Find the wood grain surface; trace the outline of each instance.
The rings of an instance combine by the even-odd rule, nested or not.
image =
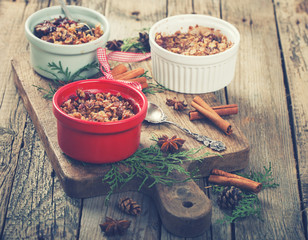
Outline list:
[[[246,0],[231,1],[193,0],[152,0],[134,1],[130,0],[104,1],[90,0],[88,1],[67,1],[67,3],[85,6],[97,10],[107,16],[113,29],[110,37],[121,39],[134,36],[139,29],[146,27],[165,17],[182,13],[200,13],[220,17],[234,24],[240,30],[241,40],[235,79],[226,89],[215,93],[221,103],[238,103],[240,112],[233,120],[247,138],[250,145],[250,157],[249,166],[243,172],[260,171],[271,162],[274,180],[281,185],[275,189],[266,189],[259,194],[262,208],[262,220],[253,217],[247,218],[233,224],[217,224],[217,220],[223,218],[223,213],[216,204],[216,197],[211,190],[203,189],[207,185],[207,178],[195,181],[212,201],[212,226],[202,235],[191,239],[308,239],[307,228],[308,179],[307,174],[307,110],[308,105],[306,97],[307,85],[307,0],[262,0],[258,1]],[[165,229],[152,199],[146,195],[137,192],[117,193],[112,195],[109,206],[104,205],[105,195],[86,199],[76,199],[68,197],[60,185],[59,179],[53,170],[43,144],[26,110],[14,84],[11,59],[30,50],[23,31],[26,18],[32,13],[42,8],[52,5],[57,5],[58,1],[46,1],[0,0],[0,77],[0,239],[170,239],[174,240],[185,239],[173,235]],[[133,222],[125,236],[113,238],[106,238],[97,224],[104,222],[106,216],[118,219],[129,219]],[[123,196],[129,196],[142,205],[142,215],[136,218],[126,215],[115,207],[116,202]],[[132,11],[140,11],[139,16],[131,15]],[[150,67],[149,62],[143,62],[144,66]],[[133,69],[136,64],[129,64]]]
[[[45,146],[47,154],[62,184],[65,191],[69,196],[81,198],[90,197],[108,193],[109,189],[108,185],[102,181],[106,172],[110,170],[110,165],[106,164],[84,164],[74,160],[63,154],[58,145],[56,128],[57,124],[56,119],[53,115],[52,110],[52,101],[43,98],[44,93],[39,91],[35,86],[38,86],[48,90],[49,81],[42,78],[34,72],[29,61],[29,55],[25,54],[12,58],[12,64],[14,68],[14,80],[27,110],[30,115]],[[219,168],[228,171],[234,171],[242,169],[248,165],[249,159],[249,145],[247,140],[241,131],[234,123],[231,116],[229,119],[233,129],[233,134],[228,136],[209,121],[190,121],[187,113],[190,109],[180,112],[166,105],[166,98],[173,98],[182,99],[189,104],[195,96],[173,93],[175,92],[167,92],[146,95],[148,100],[159,105],[169,118],[168,119],[188,128],[193,132],[200,134],[205,135],[217,140],[222,141],[226,144],[227,149],[218,153],[208,148],[203,149],[198,153],[201,155],[209,153],[202,161],[185,163],[185,168],[190,171],[194,171],[197,167],[201,176],[208,176],[210,172],[213,168]],[[151,140],[153,135],[158,136],[165,134],[170,137],[175,135],[186,140],[184,148],[186,150],[202,147],[202,143],[198,142],[178,128],[167,124],[147,124],[145,121],[142,126],[141,133],[140,148],[150,147],[156,143]],[[219,104],[214,94],[205,94],[200,96],[211,105],[215,105]],[[131,190],[138,190],[138,185],[131,186]],[[146,69],[150,74],[152,69]],[[137,181],[141,182],[144,180],[139,178]]]
[[[109,185],[101,180],[110,169],[110,164],[84,164],[74,160],[63,154],[58,145],[56,130],[57,122],[52,113],[52,101],[43,99],[43,93],[39,92],[35,85],[48,90],[49,81],[38,76],[33,70],[29,61],[30,56],[26,54],[13,58],[12,63],[14,70],[14,80],[21,97],[45,147],[48,156],[65,192],[69,196],[79,198],[87,198],[109,193],[110,189]],[[205,148],[197,154],[201,155],[207,153],[212,153],[201,161],[186,162],[184,168],[191,172],[197,169],[200,176],[208,176],[213,167],[229,171],[236,171],[247,167],[249,160],[249,145],[246,138],[230,117],[229,121],[234,129],[232,135],[228,136],[208,121],[200,121],[190,122],[187,112],[178,112],[166,105],[166,97],[171,98],[184,99],[188,103],[192,101],[193,95],[176,94],[169,92],[167,96],[165,92],[147,96],[148,100],[159,105],[173,121],[182,125],[196,133],[205,135],[224,142],[228,148],[217,155],[214,151]],[[201,235],[211,224],[211,202],[194,182],[186,182],[180,184],[176,184],[172,187],[162,186],[156,186],[150,189],[145,184],[141,191],[151,196],[154,200],[164,225],[172,234],[189,237]],[[171,137],[175,135],[187,140],[183,149],[201,148],[202,144],[193,139],[176,127],[165,125],[150,124],[142,123],[140,148],[148,147],[154,144],[151,139],[152,135],[159,136],[165,134]],[[139,177],[126,184],[124,188],[115,189],[115,191],[124,191],[131,190],[138,191],[139,186],[144,180]],[[209,105],[217,105],[218,102],[213,94],[200,95]],[[174,178],[182,181],[182,174],[176,172]],[[150,74],[152,69],[146,69]]]

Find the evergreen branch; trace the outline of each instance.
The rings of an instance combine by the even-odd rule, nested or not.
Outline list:
[[[71,73],[68,69],[68,67],[67,66],[65,70],[63,69],[61,61],[59,61],[59,66],[57,66],[55,62],[48,63],[48,67],[49,67],[51,71],[47,71],[48,72],[53,74],[51,75],[55,76],[55,79],[53,80],[64,81],[69,81],[71,74]],[[59,75],[59,74],[64,76],[64,78],[60,78]],[[56,73],[52,73],[54,70]],[[43,70],[45,71],[44,69],[41,70]]]
[[[45,92],[47,93],[43,95],[43,99],[44,98],[48,100],[51,100],[57,89],[55,88],[49,83],[49,89],[46,89],[39,86],[34,85],[32,85],[38,89],[38,91]]]
[[[261,204],[259,199],[257,195],[252,193],[248,194],[242,193],[243,199],[239,201],[239,203],[232,212],[232,215],[225,215],[224,219],[218,220],[218,223],[225,223],[223,222],[231,223],[235,222],[240,219],[246,217],[250,216],[254,216],[260,218],[261,216]]]
[[[72,75],[70,80],[72,81],[76,81],[75,80],[78,76],[80,79],[80,77],[84,79],[85,78],[80,75],[83,72],[88,71],[95,68],[98,69],[99,69],[99,63],[95,61],[93,61],[93,62],[86,65],[81,68],[74,73]]]
[[[108,183],[110,188],[105,201],[107,203],[112,193],[117,189],[121,188],[135,178],[139,178],[143,180],[138,187],[139,190],[145,185],[150,188],[157,184],[171,185],[178,182],[183,182],[191,180],[197,176],[198,168],[191,172],[189,172],[181,165],[185,162],[190,161],[199,161],[211,153],[207,153],[196,157],[192,156],[196,154],[204,147],[196,149],[190,149],[190,150],[167,154],[163,153],[157,145],[153,145],[147,148],[139,149],[130,157],[120,162],[111,164],[111,168],[106,174],[102,181]],[[181,173],[187,177],[182,180],[175,179],[172,174],[174,172]],[[120,164],[122,164],[130,170],[124,173],[120,173],[119,168]]]
[[[54,83],[60,82],[61,80],[57,74],[51,71],[52,70],[55,68],[51,65],[50,64],[52,63],[48,63],[48,67],[52,69],[51,70],[40,68],[41,70],[46,72],[50,74],[55,78],[51,79]]]
[[[146,53],[147,51],[143,45],[142,43],[137,41],[137,38],[127,38],[129,39],[124,39],[123,44],[121,47],[121,51],[126,52],[127,52],[132,49],[135,49],[143,53]]]
[[[279,184],[275,183],[271,183],[275,180],[274,179],[272,176],[272,172],[271,161],[269,164],[269,168],[265,168],[267,167],[263,166],[265,173],[259,172],[252,172],[251,170],[249,174],[237,174],[250,179],[254,181],[262,183],[262,188],[275,188],[279,186]]]
[[[40,69],[51,74],[55,77],[52,80],[63,85],[66,83],[69,83],[75,81],[76,78],[81,76],[80,74],[83,72],[88,71],[95,68],[99,69],[98,68],[99,64],[95,61],[92,62],[82,67],[72,74],[66,66],[65,70],[62,65],[61,61],[59,61],[58,65],[54,62],[48,63],[48,68],[49,66],[50,70],[42,69]]]
[[[143,88],[143,93],[156,94],[154,93],[164,92],[165,90],[169,90],[169,89],[160,84],[156,82],[154,83],[148,83],[148,87],[144,89]]]
[[[259,199],[257,194],[248,192],[242,192],[242,199],[238,203],[234,210],[232,210],[231,215],[225,215],[223,219],[216,221],[219,223],[232,223],[242,218],[252,216],[256,217],[261,218],[261,203]],[[279,186],[279,184],[272,182],[275,180],[272,176],[272,172],[271,163],[269,163],[269,168],[263,167],[265,171],[264,173],[260,172],[252,172],[251,170],[249,174],[237,174],[244,177],[245,177],[254,181],[262,183],[263,187],[262,189],[269,188],[275,188]],[[214,194],[220,193],[224,190],[224,186],[213,185],[212,188]]]
[[[146,77],[148,79],[152,79],[152,77],[148,75],[148,71],[149,72],[147,69],[144,73],[137,77]]]
[[[52,81],[56,87],[54,88],[50,83],[49,85],[50,89],[48,90],[38,86],[34,86],[40,91],[44,91],[47,92],[43,97],[48,100],[52,99],[53,96],[56,91],[59,87],[75,81],[77,77],[84,79],[86,77],[82,77],[81,74],[86,71],[97,68],[98,70],[99,64],[95,61],[94,61],[82,67],[72,74],[66,66],[65,70],[62,65],[61,61],[59,61],[58,66],[55,62],[51,62],[47,64],[49,69],[42,69],[41,67],[41,70],[46,72],[52,75],[53,76]]]

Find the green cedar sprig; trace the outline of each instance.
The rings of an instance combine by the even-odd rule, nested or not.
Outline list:
[[[123,40],[123,45],[121,47],[121,51],[126,52],[127,52],[132,49],[136,49],[136,51],[139,51],[143,53],[146,53],[147,51],[144,47],[142,43],[137,40],[137,38],[128,38]]]
[[[53,97],[58,88],[71,82],[76,81],[77,76],[78,77],[83,79],[87,79],[86,78],[81,76],[82,73],[89,70],[97,68],[98,70],[99,65],[96,61],[93,62],[84,66],[72,74],[66,66],[65,70],[62,65],[61,61],[59,61],[58,65],[54,62],[48,63],[48,68],[50,69],[40,69],[52,75],[54,77],[51,79],[53,84],[49,83],[49,89],[45,89],[45,88],[39,86],[33,85],[35,87],[40,91],[45,93],[42,97],[48,100],[51,100]],[[143,93],[148,94],[146,93],[153,94],[160,92],[164,92],[166,90],[170,90],[165,87],[155,82],[156,83],[149,83],[149,86],[147,88],[143,89]],[[146,78],[150,79],[151,77],[147,75],[148,71],[146,71],[142,76],[146,77]]]
[[[86,71],[88,71],[92,69],[98,69],[99,65],[98,61],[94,61],[82,67],[75,72],[73,73],[69,70],[67,66],[64,70],[61,61],[59,61],[58,65],[54,62],[48,63],[48,68],[50,69],[41,69],[44,71],[54,76],[54,79],[52,79],[56,84],[60,84],[61,85],[75,81],[77,77],[85,79],[81,74]]]
[[[150,82],[148,83],[148,87],[143,89],[142,92],[145,94],[153,94],[161,92],[164,92],[165,90],[169,90],[169,89],[160,84],[155,81],[154,82]],[[148,71],[144,71],[146,72],[138,77],[146,77],[148,79],[152,79],[152,77],[148,75]]]
[[[139,41],[139,37],[131,37],[133,38],[129,38],[123,39],[123,43],[121,47],[121,51],[126,52],[133,50],[144,53],[148,52],[149,50],[145,48],[145,46]],[[150,29],[151,28],[144,28],[139,31],[142,32],[148,33]]]
[[[33,85],[35,87],[40,91],[43,92],[47,92],[43,95],[43,99],[44,98],[48,100],[51,100],[57,89],[55,88],[49,83],[49,89],[46,89],[39,86]]]
[[[106,203],[108,202],[112,193],[117,189],[123,188],[125,185],[133,179],[138,178],[143,179],[138,188],[139,191],[145,184],[149,188],[153,187],[156,184],[163,184],[169,186],[177,182],[188,181],[198,176],[197,168],[195,171],[189,172],[182,166],[183,163],[189,161],[200,161],[211,153],[206,153],[196,157],[194,157],[203,147],[167,154],[162,152],[157,145],[153,145],[147,148],[139,149],[130,157],[120,162],[110,164],[111,168],[106,174],[102,181],[109,184],[110,188],[106,198]],[[187,177],[183,180],[178,180],[172,177],[173,172],[183,173]],[[121,165],[130,170],[127,172],[121,172]]]
[[[242,218],[252,216],[256,217],[261,218],[261,203],[259,199],[257,194],[243,191],[242,196],[243,197],[235,208],[230,215],[225,214],[224,218],[217,221],[219,223],[232,223]],[[250,179],[262,183],[262,190],[268,188],[275,188],[279,186],[279,184],[275,183],[272,176],[272,172],[271,163],[269,163],[269,167],[263,167],[266,172],[254,172],[252,171],[248,174],[237,174]],[[215,185],[213,188],[213,193],[218,193],[223,192],[224,186],[219,186]]]
[[[48,63],[48,69],[40,69],[52,75],[54,77],[50,80],[52,80],[52,85],[50,82],[49,87],[49,89],[46,89],[39,86],[34,85],[32,86],[36,87],[39,91],[46,92],[46,94],[42,96],[46,99],[51,100],[54,94],[57,90],[58,88],[71,82],[76,81],[77,78],[86,79],[86,78],[81,75],[83,72],[88,71],[92,69],[98,69],[99,65],[96,61],[93,61],[93,62],[82,67],[75,72],[73,74],[66,66],[65,70],[63,67],[61,61],[59,61],[58,65],[54,62]]]
[[[142,90],[144,94],[145,93],[146,95],[146,93],[153,94],[161,92],[164,92],[165,90],[169,90],[169,89],[160,84],[156,82],[154,83],[148,83],[148,87]]]
[[[258,194],[251,193],[247,193],[243,192],[242,195],[243,199],[239,201],[239,203],[232,212],[231,215],[225,214],[224,218],[216,221],[221,224],[225,222],[230,223],[236,222],[237,220],[250,216],[261,218],[261,203],[257,195]]]
[[[263,167],[265,171],[264,173],[260,172],[252,172],[251,170],[249,174],[244,174],[246,173],[240,174],[241,173],[237,174],[247,178],[248,178],[254,181],[262,183],[262,188],[274,188],[280,185],[276,183],[273,183],[274,179],[272,176],[272,170],[271,163],[269,163],[269,167],[267,169],[264,165]]]

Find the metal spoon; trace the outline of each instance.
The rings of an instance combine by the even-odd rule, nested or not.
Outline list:
[[[206,136],[193,133],[189,130],[180,126],[174,122],[168,121],[166,116],[163,112],[161,108],[160,108],[156,105],[154,103],[148,102],[148,107],[147,114],[145,120],[148,122],[156,124],[163,123],[167,123],[172,124],[176,126],[191,136],[198,141],[202,142],[205,146],[209,147],[213,150],[218,151],[222,151],[226,149],[226,147],[224,143],[220,141],[213,140],[210,138]]]
[[[62,9],[64,12],[66,17],[70,20],[74,20],[71,14],[63,0],[59,0],[59,1],[61,4]],[[77,22],[81,25],[83,26],[81,28],[85,27],[88,29],[85,31],[89,31],[89,32],[93,37],[94,35],[90,26],[87,24],[83,22]]]

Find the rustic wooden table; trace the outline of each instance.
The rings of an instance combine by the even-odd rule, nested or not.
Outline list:
[[[139,29],[147,28],[157,21],[167,16],[186,13],[205,14],[222,18],[235,25],[240,30],[241,40],[235,77],[231,84],[225,89],[215,93],[221,103],[238,103],[240,112],[231,118],[247,138],[250,146],[249,166],[240,172],[261,171],[271,163],[273,177],[280,187],[273,189],[266,189],[259,194],[262,208],[261,219],[250,217],[231,224],[220,224],[216,221],[222,218],[223,214],[217,205],[213,196],[212,225],[204,234],[194,239],[308,239],[307,229],[308,181],[308,152],[307,148],[308,134],[307,122],[308,102],[305,95],[308,90],[307,55],[308,2],[304,0],[258,0],[219,1],[197,0],[146,0],[136,1],[130,0],[105,1],[91,0],[87,1],[66,1],[70,4],[84,6],[102,12],[108,19],[112,29],[110,39],[122,39],[136,36]],[[139,192],[117,193],[111,196],[111,204],[123,196],[129,196],[141,204],[143,211],[140,217],[134,218],[128,232],[122,237],[106,238],[98,226],[109,216],[116,218],[125,217],[113,204],[104,205],[105,196],[77,199],[68,197],[62,187],[51,165],[37,131],[14,84],[14,74],[11,62],[13,57],[28,53],[29,46],[24,33],[24,23],[28,16],[39,9],[58,4],[57,1],[17,1],[0,0],[0,48],[1,52],[0,65],[0,200],[0,239],[183,239],[168,232],[163,225],[151,198]],[[205,178],[196,181],[202,190],[207,184]],[[129,64],[132,68],[137,65]]]

